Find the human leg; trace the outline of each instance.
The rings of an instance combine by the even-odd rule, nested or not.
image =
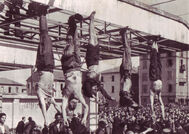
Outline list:
[[[95,30],[94,21],[94,17],[96,13],[97,12],[93,11],[90,16],[89,19],[90,17],[89,31],[89,44],[94,45],[92,46],[97,46],[98,45],[98,41],[97,36]]]
[[[97,36],[95,30],[94,21],[94,17],[96,12],[94,11],[93,11],[90,16],[89,19],[90,19],[89,30],[89,43],[87,47],[86,58],[86,62],[89,72],[88,71],[88,75],[90,78],[94,78],[98,75],[97,71],[98,73],[99,56],[99,46]]]
[[[131,106],[135,107],[139,106],[132,100],[130,92],[132,84],[131,77],[132,64],[131,59],[131,50],[130,45],[128,41],[127,36],[126,29],[121,30],[120,32],[122,39],[124,50],[123,54],[122,63],[120,67],[120,74],[121,78],[120,83],[120,106]]]

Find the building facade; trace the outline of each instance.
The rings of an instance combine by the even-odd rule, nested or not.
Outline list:
[[[120,96],[119,97],[120,87],[120,78],[119,67],[111,69],[110,69],[102,72],[101,75],[101,82],[103,83],[104,87],[104,88],[110,96],[114,97],[116,100],[116,102],[119,102]],[[133,95],[133,96],[134,99],[137,103],[139,99],[139,95],[138,78],[138,68],[133,68],[132,73],[132,78],[131,76],[132,81],[132,85],[131,89],[134,94]]]
[[[12,80],[5,78],[0,78],[0,89],[4,96],[5,95],[10,95],[23,94],[27,94],[26,86],[22,84]]]
[[[188,81],[189,81],[188,76],[188,56],[188,52],[171,52],[167,53],[161,54],[162,74],[162,79],[163,85],[162,92],[162,96],[164,103],[179,102],[177,103],[186,104],[188,103],[189,96]],[[149,55],[145,55],[140,57],[139,76],[139,87],[140,101],[142,105],[149,104],[150,102],[149,96],[151,84],[150,85],[149,74],[149,67],[150,63],[149,59]]]

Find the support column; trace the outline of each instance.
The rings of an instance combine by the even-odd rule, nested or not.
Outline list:
[[[1,86],[0,91],[0,114],[2,111],[2,106],[3,96],[2,98],[3,92],[3,88]]]
[[[12,126],[10,127],[15,128],[17,124],[17,122],[15,122],[16,120],[21,119],[19,115],[20,114],[21,114],[23,113],[19,113],[19,105],[20,99],[15,98],[14,100],[13,98],[12,109]],[[23,115],[21,115],[21,116],[22,116]]]

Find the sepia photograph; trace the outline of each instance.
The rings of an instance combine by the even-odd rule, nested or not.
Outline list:
[[[0,134],[189,134],[189,0],[0,0]]]

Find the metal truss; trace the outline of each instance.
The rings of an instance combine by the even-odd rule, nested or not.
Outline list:
[[[19,9],[20,14],[15,14],[8,12],[9,10],[8,6],[5,3],[8,1],[10,5],[12,0],[1,0],[0,0],[5,7],[1,10],[0,17],[0,41],[12,43],[12,45],[16,44],[18,45],[14,47],[24,47],[25,49],[36,50],[39,43],[39,19],[38,15],[27,15],[28,6],[31,2],[27,0],[23,0],[23,5]],[[121,42],[120,30],[124,28],[120,26],[96,19],[95,22],[95,27],[99,39],[100,47],[100,55],[101,59],[105,59],[118,58],[122,57],[123,51],[124,51],[122,41]],[[49,34],[51,38],[53,43],[54,51],[60,54],[66,45],[66,35],[68,27],[67,20],[69,16],[75,13],[56,8],[50,7],[48,11],[47,17],[48,22]],[[127,32],[131,46],[132,52],[132,56],[136,56],[145,55],[149,53],[150,49],[146,42],[151,39],[152,39],[158,35],[153,35],[132,29],[127,27]],[[165,53],[165,52],[182,51],[188,50],[188,45],[176,41],[162,38],[160,34],[159,42],[160,52]],[[88,45],[89,35],[89,20],[85,20],[81,23],[77,23],[80,35],[79,38],[81,46],[81,55],[85,57],[86,47],[87,43]],[[11,20],[7,20],[7,14],[15,17]],[[20,36],[15,36],[16,30],[23,34]],[[9,29],[9,34],[5,34],[5,30]],[[21,24],[18,26],[15,24],[19,22]]]

